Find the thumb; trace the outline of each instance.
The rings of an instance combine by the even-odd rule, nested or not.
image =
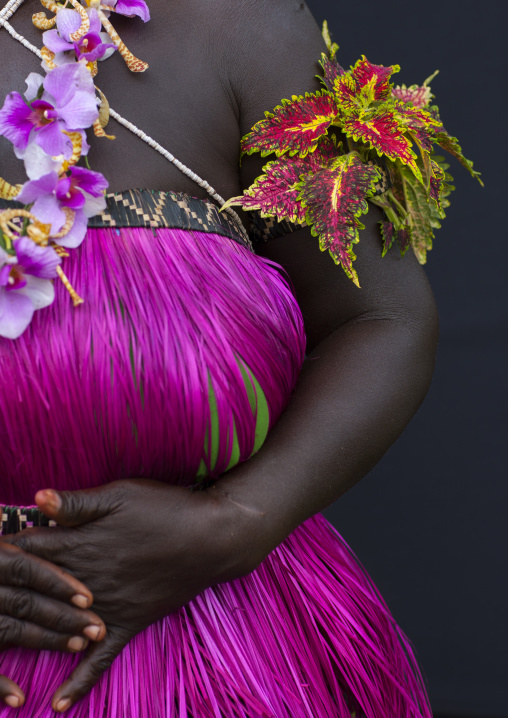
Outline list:
[[[102,487],[84,490],[72,491],[58,491],[51,489],[40,490],[35,495],[36,504],[45,515],[60,525],[70,527],[79,526],[103,517],[112,511],[115,504],[112,493],[105,491]]]

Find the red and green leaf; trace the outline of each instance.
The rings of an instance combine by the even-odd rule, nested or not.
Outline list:
[[[438,120],[434,119],[428,111],[404,106],[397,102],[395,109],[395,114],[399,122],[399,127],[405,127],[415,139],[421,151],[431,152],[435,134],[441,127],[441,123]]]
[[[382,256],[385,256],[388,251],[393,245],[396,238],[396,231],[393,223],[389,221],[381,221],[377,224],[379,224],[383,241],[383,247]]]
[[[427,107],[432,97],[432,94],[429,86],[424,85],[420,86],[416,85],[412,85],[407,88],[405,84],[400,86],[395,86],[392,90],[392,96],[398,100],[406,104],[411,103],[415,108],[422,109]]]
[[[328,250],[336,263],[341,265],[347,275],[359,286],[357,274],[352,265],[355,258],[352,245],[359,241],[359,229],[363,227],[358,218],[368,210],[366,198],[373,191],[374,185],[379,176],[379,171],[375,166],[363,164],[356,152],[338,157],[332,161],[327,168],[303,178],[299,185],[301,190],[299,198],[306,210],[306,220],[312,227],[312,233],[319,238],[320,246],[323,251]]]
[[[445,210],[450,204],[448,197],[455,188],[451,183],[453,179],[446,171],[449,166],[442,157],[433,155],[431,159],[431,180],[430,187],[432,228],[439,228],[441,225],[439,221],[445,218]]]
[[[406,223],[396,232],[396,239],[401,253],[403,257],[407,250],[412,244],[413,240],[413,230],[411,225]]]
[[[342,116],[346,116],[351,113],[356,114],[366,110],[373,105],[390,99],[391,87],[389,79],[393,73],[399,70],[398,66],[385,67],[371,63],[364,56],[348,71],[335,77],[332,89],[335,94]]]
[[[262,217],[275,217],[280,221],[285,219],[298,224],[304,224],[306,220],[306,209],[298,198],[300,193],[300,180],[309,174],[318,172],[328,165],[331,160],[336,157],[340,149],[331,139],[324,137],[316,151],[303,158],[286,156],[267,163],[263,168],[263,174],[239,197],[232,198],[224,205],[222,209],[235,205],[240,206],[247,211],[260,211]]]
[[[445,178],[445,171],[435,161],[431,159],[430,162],[431,175],[430,180],[430,198],[436,202],[437,207],[440,212],[442,211],[441,200],[442,189]]]
[[[381,114],[362,117],[351,116],[344,119],[342,127],[346,135],[356,141],[360,140],[376,151],[378,155],[385,155],[393,161],[398,160],[411,169],[419,181],[423,181],[421,172],[416,163],[416,156],[411,148],[412,144],[399,127],[399,123],[393,111],[386,110]]]
[[[304,157],[310,152],[314,151],[320,138],[326,134],[338,111],[336,100],[331,93],[324,91],[313,94],[308,93],[304,96],[293,96],[292,100],[283,100],[281,105],[276,108],[273,113],[265,112],[266,118],[255,125],[250,133],[242,139],[242,152],[249,154],[258,151],[264,156],[275,153],[278,158],[286,153],[292,156]]]
[[[411,243],[419,262],[424,265],[426,259],[426,254],[432,247],[434,237],[432,223],[431,203],[426,190],[415,178],[412,174],[406,167],[402,167],[401,170],[405,200],[405,204],[409,217],[409,225],[411,229]]]
[[[381,233],[383,241],[383,247],[382,256],[384,257],[394,244],[395,242],[398,244],[402,257],[412,243],[412,227],[405,221],[400,228],[396,229],[393,223],[389,221],[380,221],[379,224],[381,229]]]
[[[260,152],[263,157],[273,153],[278,158],[263,167],[264,174],[240,197],[231,199],[225,206],[236,204],[248,210],[258,210],[263,215],[310,225],[313,234],[319,237],[321,249],[329,251],[333,258],[357,285],[358,280],[353,264],[354,258],[353,245],[359,240],[360,216],[367,211],[367,198],[384,209],[387,221],[381,223],[384,247],[383,255],[396,241],[403,254],[412,245],[420,262],[424,262],[433,240],[433,228],[439,227],[453,187],[444,163],[431,153],[435,142],[451,153],[479,180],[479,175],[464,156],[457,140],[445,132],[436,106],[431,106],[430,77],[421,85],[392,87],[389,79],[400,67],[373,65],[364,56],[346,73],[334,57],[339,46],[332,42],[326,24],[322,31],[330,55],[322,54],[323,82],[327,90],[285,100],[254,127],[242,140],[242,153]],[[379,169],[366,163],[375,153],[385,158],[392,185],[381,195],[373,196]],[[341,128],[348,138],[350,154],[341,156],[328,129],[333,125]]]
[[[323,69],[324,77],[318,76],[318,78],[330,92],[334,90],[335,81],[345,73],[345,71],[339,63],[333,58],[329,58],[324,52],[320,63]]]
[[[359,110],[361,105],[357,93],[357,86],[355,81],[350,72],[346,72],[345,74],[338,76],[334,79],[333,90],[337,103],[339,112],[341,116],[346,116],[351,112],[357,113]]]
[[[365,56],[362,56],[350,70],[350,74],[356,85],[357,92],[368,85],[372,85],[374,90],[374,98],[376,101],[388,99],[391,93],[391,87],[389,80],[392,74],[400,71],[399,65],[389,66],[375,65],[369,62]]]
[[[327,21],[325,19],[322,26],[322,36],[325,43],[329,52],[329,57],[333,60],[337,51],[338,51],[339,47],[337,43],[332,42],[331,37],[329,30]]]
[[[463,155],[461,146],[456,138],[444,131],[436,133],[435,141],[439,146],[454,156],[468,170],[471,175],[479,181],[483,187],[483,183],[480,177],[480,173],[473,169],[473,162],[469,160]]]

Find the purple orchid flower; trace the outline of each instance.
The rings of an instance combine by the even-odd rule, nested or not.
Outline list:
[[[54,288],[51,280],[57,276],[57,267],[61,264],[61,259],[51,247],[40,247],[27,237],[23,236],[13,242],[16,256],[12,256],[0,248],[0,336],[11,339],[16,339],[23,333],[32,319],[34,311],[50,305],[54,299]]]
[[[78,30],[81,24],[81,16],[75,10],[67,9],[60,10],[57,15],[57,29],[48,31],[43,34],[44,45],[55,54],[55,61],[57,65],[69,62],[68,58],[63,58],[61,54],[72,51],[77,59],[92,62],[108,57],[117,49],[113,43],[106,42],[109,38],[106,33],[101,33],[101,23],[95,8],[88,10],[90,22],[90,31],[76,43],[71,40],[71,35]]]
[[[69,232],[63,237],[55,241],[66,248],[74,248],[80,245],[86,234],[87,219],[97,214],[106,207],[104,193],[109,185],[102,174],[80,167],[72,167],[66,175],[59,177],[57,172],[51,172],[37,179],[26,182],[16,199],[25,204],[33,204],[31,211],[42,223],[51,224],[51,235],[58,234],[66,222],[65,207],[75,211],[74,222]]]
[[[116,13],[130,17],[139,16],[146,24],[150,19],[150,15],[148,7],[144,1],[145,0],[118,0],[114,6],[114,10]]]
[[[112,43],[108,43],[104,42],[100,34],[91,32],[82,37],[79,42],[74,44],[76,55],[78,60],[84,59],[88,62],[93,62],[102,59],[111,48],[113,52],[116,50],[116,46]]]
[[[8,95],[0,112],[0,134],[10,140],[17,149],[25,150],[33,131],[35,140],[48,155],[53,156],[63,155],[66,159],[72,156],[72,144],[63,131],[75,131],[90,127],[98,117],[98,110],[93,81],[89,72],[82,63],[75,63],[54,68],[42,81],[43,91],[41,98],[25,102],[19,93],[13,92]],[[30,90],[36,87],[32,76]]]

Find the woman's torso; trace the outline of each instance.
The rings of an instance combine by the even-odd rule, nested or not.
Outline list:
[[[58,488],[75,488],[135,475],[189,482],[199,466],[204,442],[209,441],[207,418],[210,370],[215,375],[215,392],[243,398],[236,406],[235,431],[243,432],[243,459],[254,446],[255,424],[235,356],[240,356],[269,394],[272,423],[289,397],[303,355],[303,330],[296,304],[277,273],[224,237],[214,247],[220,258],[212,271],[202,247],[205,235],[193,236],[193,261],[186,258],[185,237],[179,236],[178,258],[172,236],[160,234],[155,242],[149,234],[109,232],[106,239],[94,231],[65,264],[67,273],[87,302],[76,311],[59,283],[54,306],[36,313],[33,325],[15,345],[0,339],[0,377],[8,402],[0,417],[0,431],[9,450],[0,459],[4,503],[29,503],[35,490],[50,483]],[[113,23],[132,53],[151,64],[146,73],[132,76],[117,53],[100,65],[97,83],[114,109],[149,134],[227,198],[241,193],[238,165],[240,135],[239,116],[221,50],[228,43],[217,17],[220,3],[180,2],[165,4],[156,0],[150,3],[152,20],[144,26],[140,20],[113,16]],[[112,121],[107,131],[117,136],[115,141],[93,138],[89,158],[91,168],[105,173],[114,192],[133,187],[178,191],[204,198],[207,193],[129,131]],[[38,58],[0,30],[0,55],[10,60],[0,79],[0,95],[22,90],[28,72],[41,72]],[[11,22],[33,44],[41,46],[40,32],[31,25],[31,15],[41,9],[34,0],[26,0]],[[25,181],[21,163],[14,159],[10,143],[0,137],[0,175],[12,183]],[[189,321],[195,331],[192,345],[185,345],[187,325],[180,319],[192,299],[196,312]],[[180,291],[172,290],[181,269],[185,278]],[[218,342],[208,330],[208,316],[217,329]],[[223,374],[221,364],[229,352],[228,369]]]

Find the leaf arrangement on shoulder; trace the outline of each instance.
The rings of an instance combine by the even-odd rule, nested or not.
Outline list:
[[[347,72],[336,60],[337,45],[332,43],[325,21],[323,34],[329,52],[321,57],[323,90],[284,100],[242,139],[242,154],[260,152],[262,156],[276,155],[263,169],[263,173],[241,196],[230,199],[224,207],[237,205],[248,211],[260,211],[262,216],[310,226],[313,235],[318,237],[321,250],[328,250],[334,260],[359,287],[358,277],[353,265],[355,258],[353,247],[359,240],[360,216],[368,211],[367,199],[384,209],[385,218],[381,225],[384,244],[383,255],[396,241],[403,253],[411,246],[420,262],[425,263],[427,251],[432,247],[433,231],[444,217],[449,195],[453,189],[444,159],[434,153],[434,144],[452,154],[481,182],[470,161],[464,157],[458,141],[444,130],[437,107],[431,104],[430,82],[436,73],[419,86],[392,86],[390,78],[400,67],[373,65],[364,56]],[[379,191],[379,184],[387,186],[384,191]]]

